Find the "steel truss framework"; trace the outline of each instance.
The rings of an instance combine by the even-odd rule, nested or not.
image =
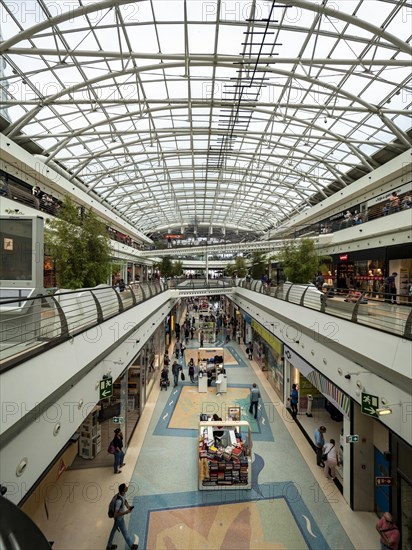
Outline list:
[[[108,203],[146,235],[161,235],[169,231],[220,236],[229,232],[254,238],[284,220],[352,182],[348,172],[356,166],[358,174],[368,174],[379,165],[375,155],[385,147],[394,157],[410,147],[411,70],[411,7],[407,0],[324,0],[319,4],[302,0],[209,0],[116,0],[96,2],[76,0],[58,3],[47,0],[31,0],[20,5],[8,0],[1,0],[4,68],[1,81],[3,104],[10,121],[3,133],[23,146],[29,140],[37,144],[50,164],[57,163],[69,171],[72,184],[83,183],[100,201]]]

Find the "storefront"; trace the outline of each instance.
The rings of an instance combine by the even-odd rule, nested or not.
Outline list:
[[[336,483],[348,503],[350,498],[350,450],[344,436],[351,433],[350,417],[351,403],[351,398],[285,344],[284,348],[285,368],[285,378],[288,383],[285,398],[285,406],[289,406],[287,399],[290,395],[292,390],[292,384],[296,384],[299,392],[298,414],[296,419],[309,441],[313,442],[314,431],[321,425],[327,428],[325,441],[334,440],[340,465],[336,469]]]
[[[266,376],[271,385],[275,390],[282,402],[284,399],[284,375],[283,352],[283,343],[267,330],[254,320],[252,320],[252,324],[254,343],[254,349],[255,359],[260,366],[262,370],[266,372]]]
[[[160,366],[160,361],[164,354],[165,347],[164,328],[162,324],[145,344],[136,356],[118,378],[111,382],[112,395],[102,400],[91,410],[79,429],[79,456],[75,459],[74,467],[84,467],[86,458],[90,467],[105,466],[111,465],[114,457],[108,453],[107,449],[113,437],[114,429],[119,426],[122,430],[124,437],[124,448],[125,450],[139,420],[150,393],[156,381],[156,373]]]
[[[345,291],[352,288],[362,290],[370,299],[383,299],[385,290],[385,278],[393,273],[397,273],[396,284],[397,293],[400,297],[399,301],[404,304],[411,300],[412,292],[412,268],[411,249],[410,245],[399,245],[399,246],[376,248],[367,250],[344,253],[332,255],[331,276],[335,282],[335,288]]]

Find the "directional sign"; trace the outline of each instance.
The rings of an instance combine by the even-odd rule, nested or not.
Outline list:
[[[349,435],[347,436],[346,437],[346,443],[351,443],[358,442],[359,440],[359,435]]]
[[[371,416],[375,418],[379,418],[378,412],[376,412],[379,407],[379,398],[376,396],[362,392],[361,412],[366,415]]]
[[[100,379],[99,386],[100,400],[110,397],[113,393],[113,382],[111,377],[101,380]]]
[[[379,476],[375,478],[375,482],[376,486],[390,486],[393,484],[393,480],[392,477],[389,477]]]
[[[124,420],[124,418],[122,417],[113,417],[112,419],[113,423],[118,424],[122,424]]]

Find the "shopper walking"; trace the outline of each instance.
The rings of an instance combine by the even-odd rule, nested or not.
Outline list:
[[[325,432],[326,434],[326,427],[324,426],[320,426],[314,433],[314,437],[316,449],[316,455],[317,465],[323,468],[325,466],[323,460],[322,461],[323,448],[325,444],[324,435]]]
[[[322,450],[325,467],[325,477],[329,480],[329,470],[330,472],[330,476],[332,480],[336,477],[336,472],[335,470],[338,464],[338,460],[337,451],[335,444],[335,440],[331,438],[329,443],[325,443]]]
[[[121,473],[120,467],[125,465],[124,461],[123,440],[123,436],[122,432],[120,428],[116,428],[114,431],[113,445],[115,449],[114,456],[114,473],[117,474]]]
[[[392,515],[388,512],[385,512],[379,520],[376,525],[376,529],[380,535],[381,550],[388,550],[386,549],[396,550],[398,549],[400,540],[400,533],[398,528],[393,521]]]
[[[191,358],[188,365],[188,372],[191,383],[195,383],[194,374],[195,376],[195,369],[194,362],[193,358]]]
[[[258,388],[256,383],[252,383],[254,384],[250,390],[250,402],[249,413],[254,415],[255,420],[257,417],[258,405],[260,396],[260,392]]]
[[[182,366],[175,361],[174,360],[172,367],[172,372],[174,379],[174,387],[176,387],[178,386],[179,374],[181,370],[182,372]]]
[[[248,357],[251,361],[253,357],[253,345],[251,341],[249,341],[247,350],[248,356]]]
[[[204,332],[202,329],[199,336],[200,343],[200,347],[203,348],[204,340]]]
[[[182,348],[182,342],[181,344],[180,340],[177,340],[175,344],[175,353],[176,359],[178,359]]]
[[[298,411],[298,406],[299,398],[298,394],[297,385],[296,384],[292,384],[292,391],[290,395],[290,404],[292,413],[292,417],[295,419],[297,415]]]
[[[109,538],[107,546],[107,550],[115,550],[118,546],[112,543],[116,532],[120,531],[130,549],[133,550],[137,550],[138,546],[138,536],[134,534],[134,541],[129,535],[125,523],[124,516],[131,513],[134,507],[135,506],[130,506],[125,497],[128,489],[127,484],[123,483],[119,485],[119,492],[114,498],[114,508],[113,512],[114,522]]]

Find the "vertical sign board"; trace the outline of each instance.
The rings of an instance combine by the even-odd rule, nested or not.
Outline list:
[[[99,390],[100,400],[107,398],[112,396],[113,392],[113,382],[111,377],[100,380],[99,386]]]

